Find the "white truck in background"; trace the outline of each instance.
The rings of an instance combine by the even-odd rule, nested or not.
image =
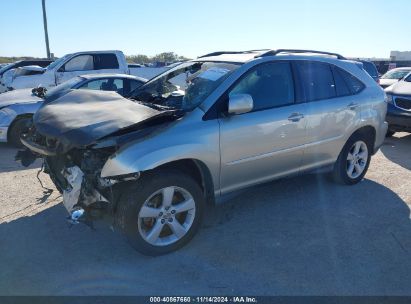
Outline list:
[[[55,86],[76,76],[87,74],[105,73],[128,74],[143,77],[147,79],[152,78],[168,69],[167,67],[157,68],[150,68],[146,67],[136,68],[129,68],[124,53],[115,49],[110,51],[92,51],[78,52],[66,55],[58,59],[45,68],[34,66],[25,67],[14,69],[8,77],[4,77],[0,80],[2,84],[8,91],[17,89],[30,88],[41,86],[46,88]]]

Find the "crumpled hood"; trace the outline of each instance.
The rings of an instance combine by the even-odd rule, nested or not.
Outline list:
[[[86,90],[74,90],[49,103],[45,103],[36,113],[33,120],[37,131],[44,136],[56,139],[61,143],[67,146],[75,147],[83,147],[91,144],[99,139],[127,127],[145,122],[155,117],[170,114],[164,111],[159,111],[124,98],[115,92],[92,91]]]
[[[0,94],[0,108],[15,104],[28,103],[33,103],[37,102],[42,101],[42,99],[32,94],[32,89],[18,89],[20,90],[15,90],[7,92]]]
[[[396,95],[407,95],[411,96],[411,82],[403,81],[399,81],[386,89],[385,91],[388,93],[390,93]]]

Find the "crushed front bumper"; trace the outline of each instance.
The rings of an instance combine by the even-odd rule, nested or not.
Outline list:
[[[73,212],[75,205],[78,204],[81,193],[82,183],[83,183],[84,175],[80,168],[76,166],[72,166],[74,167],[67,168],[63,174],[67,180],[68,186],[66,189],[63,189],[63,204],[69,213]]]

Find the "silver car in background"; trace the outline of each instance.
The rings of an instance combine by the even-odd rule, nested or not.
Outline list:
[[[58,188],[63,192],[64,204],[70,214],[72,223],[93,218],[98,214],[110,215],[114,225],[124,233],[132,246],[145,255],[158,255],[168,253],[186,244],[198,230],[207,204],[216,202],[228,193],[271,180],[321,169],[330,170],[337,182],[349,185],[355,184],[362,180],[367,171],[371,157],[382,145],[387,129],[385,119],[387,108],[384,91],[363,69],[361,64],[332,53],[296,50],[263,50],[240,52],[216,52],[182,64],[154,78],[133,92],[128,100],[108,93],[72,92],[41,108],[34,117],[34,125],[21,141],[34,153],[44,158],[47,171]],[[121,103],[125,106],[116,111],[111,110]]]
[[[17,147],[21,147],[20,136],[30,123],[33,115],[42,105],[45,100],[55,99],[74,89],[111,91],[116,92],[122,96],[126,96],[132,91],[146,82],[147,80],[143,78],[124,74],[93,74],[89,75],[84,75],[75,77],[56,86],[48,89],[41,87],[33,89],[20,89],[7,92],[0,95],[0,142],[7,142]]]

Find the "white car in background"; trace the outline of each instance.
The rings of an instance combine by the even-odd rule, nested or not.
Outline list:
[[[411,67],[403,67],[399,68],[391,69],[380,78],[380,83],[381,87],[386,88],[392,85],[397,82],[411,72]]]

